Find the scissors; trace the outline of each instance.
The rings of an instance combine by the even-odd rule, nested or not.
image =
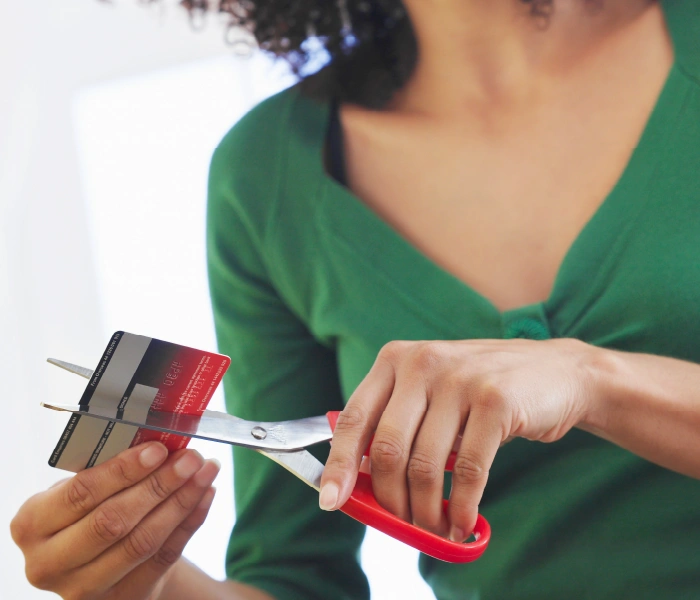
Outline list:
[[[331,440],[340,412],[332,411],[325,415],[280,422],[259,422],[243,420],[227,413],[205,410],[199,416],[148,409],[141,412],[147,416],[142,419],[124,418],[123,411],[99,405],[67,405],[40,403],[44,407],[152,430],[250,448],[273,460],[318,492],[324,465],[305,449],[310,446]],[[369,474],[360,471],[351,497],[339,510],[364,524],[372,527],[434,558],[451,563],[464,563],[474,561],[484,553],[490,540],[491,532],[490,524],[479,514],[470,542],[462,543],[453,542],[400,519],[380,506],[375,499]],[[47,359],[50,363],[88,379],[92,377],[93,371],[58,359]],[[456,456],[452,452],[444,470],[451,471]],[[369,446],[364,454],[369,457]],[[448,503],[444,500],[445,510]]]

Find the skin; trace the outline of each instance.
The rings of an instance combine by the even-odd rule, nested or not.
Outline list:
[[[606,2],[604,10],[594,11],[578,2],[560,2],[546,32],[539,31],[509,3],[450,0],[409,0],[406,4],[416,29],[421,54],[416,74],[385,114],[345,106],[342,111],[350,186],[356,194],[422,252],[504,311],[548,299],[565,253],[621,175],[667,77],[674,57],[659,5],[645,1]],[[515,436],[543,442],[557,441],[573,427],[585,429],[668,468],[700,478],[700,366],[660,357],[626,354],[594,348],[578,341],[477,340],[450,342],[394,342],[385,347],[341,414],[323,477],[320,506],[330,511],[339,508],[351,494],[361,456],[372,434],[371,469],[375,497],[385,509],[426,529],[462,542],[473,528],[490,467],[500,445]],[[441,510],[443,466],[452,447],[458,452],[447,516]],[[408,178],[401,174],[429,172],[432,177]]]
[[[30,498],[20,509],[11,523],[11,537],[25,554],[27,578],[33,586],[59,594],[64,599],[117,600],[154,600],[158,598],[243,598],[247,600],[269,600],[268,596],[250,588],[234,584],[228,586],[214,581],[179,557],[185,545],[204,521],[216,492],[211,486],[220,468],[216,460],[205,461],[196,451],[184,450],[169,456],[164,445],[153,442],[129,449],[103,464],[81,472]],[[211,591],[226,590],[226,595],[198,595],[196,585],[201,580],[212,586]],[[183,579],[189,582],[189,587],[177,583]]]
[[[658,97],[674,58],[658,6],[645,1],[606,1],[604,10],[592,13],[581,0],[559,1],[547,31],[538,29],[521,4],[507,2],[417,1],[407,2],[421,50],[416,74],[386,112],[342,107],[348,181],[357,196],[427,256],[486,297],[501,311],[544,300],[550,295],[556,273],[575,238],[620,178]],[[476,31],[459,29],[462,23],[480,23]],[[467,9],[495,12],[470,13]]]
[[[503,310],[547,299],[566,251],[618,179],[642,131],[670,67],[673,55],[658,6],[646,0],[606,0],[602,10],[585,9],[580,0],[560,0],[547,29],[539,27],[516,0],[406,0],[421,51],[415,75],[384,112],[342,106],[350,187],[369,206],[425,254]],[[376,428],[371,464],[375,495],[385,508],[428,529],[461,540],[472,528],[491,462],[500,445],[515,436],[551,443],[574,427],[582,428],[669,468],[700,478],[700,367],[673,359],[605,351],[574,340],[526,341],[477,340],[473,341],[395,342],[387,345],[341,415],[323,480],[321,508],[336,509],[349,497],[359,467],[361,451]],[[239,583],[215,581],[178,556],[207,513],[215,467],[188,451],[148,467],[139,462],[139,447],[29,499],[12,522],[12,536],[25,554],[29,582],[69,599],[181,600],[190,599],[271,600],[267,594]],[[443,461],[452,448],[459,450],[448,517],[439,511]],[[187,455],[200,467],[196,474],[177,478],[174,463]],[[405,173],[430,174],[406,178]]]
[[[421,342],[392,342],[383,348],[371,370],[351,398],[336,427],[331,454],[324,470],[320,506],[330,511],[342,505],[353,488],[362,451],[375,433],[370,456],[373,490],[380,504],[401,518],[456,541],[463,541],[473,529],[489,470],[499,447],[514,436],[542,442],[555,442],[574,427],[586,430],[663,466],[700,479],[700,366],[673,359],[601,350],[576,340],[563,339],[546,341],[496,340]],[[457,451],[447,516],[442,511],[443,467],[454,445]]]

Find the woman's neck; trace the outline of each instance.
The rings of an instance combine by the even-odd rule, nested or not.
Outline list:
[[[530,5],[520,0],[404,0],[418,41],[419,57],[415,72],[405,87],[396,96],[391,108],[431,114],[461,111],[467,104],[488,106],[529,102],[534,95],[539,95],[551,84],[582,61],[614,47],[614,41],[640,23],[649,12],[658,9],[654,0],[554,0],[553,13],[545,19],[530,14]]]

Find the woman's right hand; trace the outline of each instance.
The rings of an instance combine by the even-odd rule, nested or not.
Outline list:
[[[210,487],[219,470],[217,461],[206,461],[194,450],[180,450],[169,456],[161,443],[151,442],[127,450],[98,466],[87,469],[30,498],[20,509],[11,524],[12,537],[25,555],[27,580],[34,586],[57,593],[66,600],[150,600],[158,598],[170,568],[179,558],[187,542],[204,521],[216,491]]]

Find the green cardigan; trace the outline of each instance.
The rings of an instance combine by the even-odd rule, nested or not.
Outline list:
[[[572,337],[603,347],[677,357],[700,363],[700,1],[668,0],[663,3],[676,50],[676,62],[640,142],[619,182],[569,249],[548,301],[504,312],[422,255],[350,192],[324,173],[322,155],[330,108],[305,98],[294,87],[264,102],[242,119],[225,137],[213,155],[210,176],[208,223],[209,273],[219,348],[233,359],[224,383],[229,412],[247,419],[280,420],[320,414],[342,407],[385,343],[397,339],[533,338]],[[500,449],[480,508],[493,527],[492,543],[482,559],[467,565],[448,565],[422,556],[419,569],[440,600],[662,598],[666,600],[700,598],[700,482],[661,468],[592,435],[575,430],[553,445],[517,440]],[[341,513],[325,513],[318,509],[318,494],[271,461],[248,449],[234,449],[236,522],[227,554],[228,577],[259,587],[280,600],[360,600],[370,596],[357,559],[364,527]],[[324,461],[327,447],[315,452]]]

